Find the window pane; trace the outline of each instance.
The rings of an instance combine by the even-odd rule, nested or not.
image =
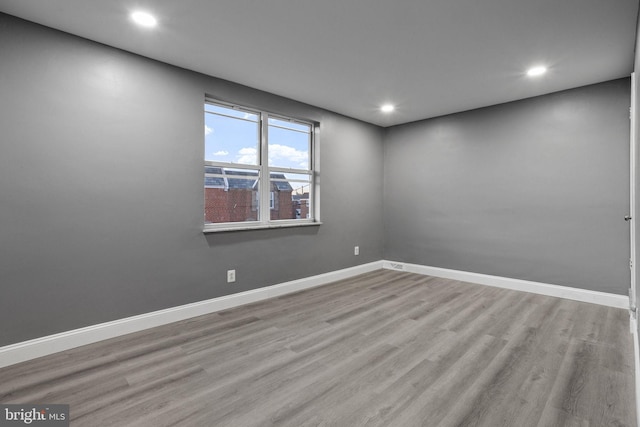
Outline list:
[[[268,140],[269,166],[274,167],[281,167],[301,169],[310,169],[310,159],[309,152],[311,137],[311,126],[308,125],[270,118],[268,129]]]
[[[205,224],[232,222],[259,221],[259,176],[258,171],[246,169],[233,169],[206,165],[205,170],[204,182],[205,192]]]
[[[311,218],[310,193],[311,179],[309,175],[303,174],[288,174],[273,172],[270,175],[270,189],[273,195],[273,202],[271,210],[271,220],[294,219],[306,219]]]
[[[252,165],[258,165],[259,147],[259,120],[257,115],[248,111],[238,110],[205,103],[205,126],[204,130],[205,136],[205,160],[213,161]]]

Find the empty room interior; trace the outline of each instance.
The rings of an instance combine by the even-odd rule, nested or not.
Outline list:
[[[638,426],[639,371],[637,305],[638,129],[638,0],[487,0],[320,1],[316,2],[0,0],[0,425],[155,426]]]

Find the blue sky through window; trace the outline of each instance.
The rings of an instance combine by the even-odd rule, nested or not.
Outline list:
[[[259,122],[257,114],[217,106],[205,103],[205,160],[253,165],[257,165],[257,155],[259,151]]]
[[[238,110],[209,104],[205,104],[205,160],[250,165],[257,165],[260,150],[259,131],[259,116],[248,111]],[[269,166],[302,169],[309,169],[309,156],[310,126],[277,119],[269,118],[269,139]]]

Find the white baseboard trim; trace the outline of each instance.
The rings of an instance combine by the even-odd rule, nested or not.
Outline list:
[[[581,289],[544,283],[502,277],[462,271],[407,263],[383,260],[382,262],[385,269],[398,270],[456,280],[497,287],[534,293],[584,302],[625,309],[629,309],[629,300],[628,296]]]
[[[314,287],[384,268],[409,272],[528,292],[614,307],[628,309],[628,297],[619,295],[549,284],[414,264],[382,260],[349,268],[243,292],[126,318],[52,335],[10,345],[0,348],[0,368],[107,339],[215,312]],[[636,357],[636,386],[640,388],[640,369],[638,363],[638,335],[636,329],[634,333]],[[640,400],[640,391],[635,395]]]
[[[361,274],[381,269],[383,265],[382,260],[370,263],[283,283],[166,309],[60,333],[10,345],[0,348],[0,368],[66,350],[150,328],[255,302],[349,278]]]
[[[640,426],[640,350],[638,332],[638,326],[637,319],[634,319],[631,315],[630,325],[633,336],[633,340],[635,376],[635,399],[636,409],[637,425]]]

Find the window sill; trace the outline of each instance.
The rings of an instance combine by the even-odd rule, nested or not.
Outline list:
[[[290,222],[278,224],[278,223],[267,224],[251,225],[247,225],[243,224],[239,226],[223,226],[211,228],[204,228],[202,232],[206,234],[211,233],[230,232],[237,231],[260,230],[270,229],[289,228],[301,227],[318,226],[322,225],[322,222],[318,221],[308,222],[294,223]]]

